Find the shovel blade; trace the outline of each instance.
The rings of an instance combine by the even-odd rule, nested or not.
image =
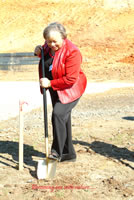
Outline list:
[[[45,160],[40,160],[38,161],[37,172],[37,178],[40,179],[53,179],[55,175],[56,171],[56,167],[57,161],[55,161],[48,159],[43,159]]]

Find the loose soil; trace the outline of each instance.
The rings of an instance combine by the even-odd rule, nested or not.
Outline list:
[[[77,161],[74,163],[57,163],[56,175],[53,180],[38,180],[36,174],[37,161],[45,156],[45,152],[43,122],[43,112],[42,108],[36,109],[24,114],[24,169],[21,173],[18,169],[18,152],[19,130],[19,116],[0,122],[0,200],[23,200],[41,200],[48,199],[55,200],[59,199],[100,200],[134,200],[134,180],[133,175],[134,171],[134,112],[134,102],[133,98],[134,88],[122,88],[120,89],[112,89],[103,93],[95,94],[84,94],[75,108],[72,113],[72,121],[73,141],[75,149],[77,153]],[[47,24],[53,21],[59,21],[66,26],[68,33],[68,38],[78,45],[83,55],[83,62],[82,67],[87,76],[88,81],[99,82],[97,81],[128,82],[134,82],[134,13],[132,9],[118,10],[105,10],[90,1],[49,1],[44,0],[34,1],[0,0],[0,21],[1,25],[0,36],[0,52],[32,52],[37,44],[43,44],[42,30]],[[8,71],[0,70],[0,81],[38,81],[38,66],[23,66],[18,68],[11,66]],[[51,114],[52,109],[50,104],[48,108],[49,134],[49,148],[50,150],[52,139]]]

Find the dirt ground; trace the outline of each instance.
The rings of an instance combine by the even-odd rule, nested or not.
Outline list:
[[[95,94],[84,94],[75,108],[72,113],[72,121],[73,141],[75,149],[77,153],[77,161],[74,163],[57,163],[56,177],[52,180],[37,180],[36,173],[37,161],[43,157],[45,152],[42,108],[36,109],[24,115],[24,169],[21,173],[18,169],[18,152],[19,130],[19,116],[0,122],[0,200],[23,200],[41,200],[48,199],[53,200],[74,199],[85,200],[89,199],[94,200],[134,200],[134,180],[133,176],[134,170],[134,104],[134,88],[122,88],[120,89],[112,89],[103,93]],[[118,10],[106,10],[91,1],[62,1],[58,0],[54,1],[38,0],[39,1],[13,0],[0,0],[0,22],[1,26],[0,33],[0,53],[7,52],[32,52],[37,44],[42,44],[43,40],[42,35],[43,28],[49,23],[53,21],[59,21],[66,26],[68,33],[68,38],[72,40],[81,50],[83,57],[83,62],[82,67],[87,76],[88,81],[99,82],[97,81],[128,82],[134,82],[134,12],[132,9]],[[38,81],[38,70],[37,66],[23,66],[19,68],[13,67],[9,67],[8,71],[0,70],[0,81]],[[52,139],[51,114],[51,106],[48,107],[49,130],[49,149],[51,146]]]

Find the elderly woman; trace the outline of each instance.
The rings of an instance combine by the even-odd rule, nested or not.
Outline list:
[[[84,92],[86,87],[87,81],[86,77],[81,68],[82,58],[81,54],[79,50],[71,41],[67,39],[67,35],[64,26],[59,23],[55,22],[50,24],[44,29],[43,34],[45,40],[45,44],[43,46],[39,45],[36,47],[34,52],[37,56],[41,57],[41,48],[44,47],[45,65],[46,77],[42,79],[41,66],[41,61],[40,59],[39,70],[40,84],[41,88],[45,88],[49,89],[50,94],[52,101],[53,110],[52,115],[53,139],[51,150],[51,155],[50,153],[49,158],[60,161],[60,162],[65,161],[76,161],[76,153],[74,149],[72,141],[71,120],[71,112],[78,102],[80,98]]]

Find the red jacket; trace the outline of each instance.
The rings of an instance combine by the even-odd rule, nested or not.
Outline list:
[[[87,84],[87,80],[85,75],[81,69],[82,58],[81,54],[79,50],[72,42],[67,39],[65,39],[62,46],[59,50],[55,52],[55,54],[53,62],[52,74],[53,80],[51,80],[51,87],[55,90],[57,91],[60,101],[64,104],[69,103],[79,98],[84,92]]]

